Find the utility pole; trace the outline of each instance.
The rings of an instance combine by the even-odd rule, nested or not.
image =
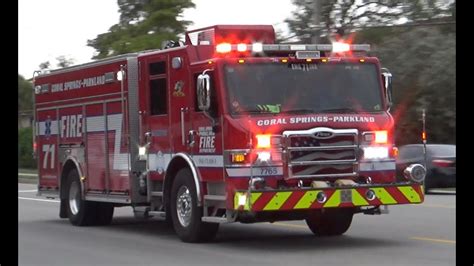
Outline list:
[[[319,43],[320,41],[320,31],[321,11],[321,0],[313,0],[313,17],[314,21],[315,29],[313,32],[312,42],[315,43]]]

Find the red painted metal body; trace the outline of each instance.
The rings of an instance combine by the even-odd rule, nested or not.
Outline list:
[[[388,143],[393,146],[393,133],[394,121],[389,112],[346,114],[342,113],[308,114],[280,114],[233,116],[229,111],[230,102],[224,72],[224,65],[240,64],[241,55],[223,56],[215,52],[215,44],[225,41],[235,43],[251,43],[258,41],[264,44],[274,44],[275,35],[272,26],[215,26],[187,33],[185,45],[168,49],[136,53],[65,69],[39,76],[34,80],[38,92],[35,99],[36,125],[36,141],[38,145],[39,191],[59,192],[66,164],[73,163],[79,167],[85,195],[122,196],[127,203],[144,203],[149,199],[138,196],[136,181],[138,174],[135,165],[139,160],[138,147],[145,146],[147,137],[150,142],[147,152],[146,167],[149,182],[159,183],[170,177],[168,168],[178,152],[190,157],[196,170],[202,198],[206,195],[215,194],[214,187],[220,187],[217,192],[226,194],[226,210],[235,209],[234,202],[235,190],[248,190],[252,167],[236,167],[229,164],[227,151],[251,149],[250,141],[255,134],[280,134],[284,131],[326,127],[334,129],[356,129],[360,132],[380,130],[388,130]],[[205,69],[211,77],[216,111],[214,128],[206,113],[197,108],[196,79]],[[297,190],[297,180],[286,180],[287,171],[284,163],[280,174],[265,173],[266,185],[272,189],[277,189],[283,179],[287,187]],[[395,168],[389,170],[358,172],[359,177],[370,176],[374,183],[386,184],[395,182]],[[246,56],[244,64],[281,64],[281,56]],[[363,57],[366,64],[375,64],[379,73],[379,61],[373,57]],[[360,57],[339,58],[341,62],[359,63]],[[305,61],[287,55],[288,63]],[[122,68],[126,78],[120,81],[117,74]],[[381,77],[379,83],[380,93],[384,95]],[[387,103],[384,99],[381,110],[386,110]],[[166,194],[167,186],[158,186]],[[194,137],[195,145],[188,145]],[[266,171],[257,167],[261,174]]]

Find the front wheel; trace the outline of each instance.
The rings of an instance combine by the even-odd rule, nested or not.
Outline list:
[[[180,239],[185,242],[201,242],[208,241],[214,238],[218,230],[219,224],[202,222],[201,220],[203,212],[202,208],[197,206],[197,195],[195,185],[190,170],[185,168],[180,170],[177,174],[172,186],[170,201],[170,209],[173,226]]]
[[[348,208],[343,208],[341,209],[326,209],[314,211],[311,212],[306,219],[306,222],[311,231],[317,236],[336,236],[344,234],[349,228],[351,224],[354,213],[352,209]]]

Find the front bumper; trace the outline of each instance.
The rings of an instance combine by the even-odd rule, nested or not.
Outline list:
[[[367,185],[355,187],[321,188],[316,188],[284,190],[273,190],[249,191],[237,190],[234,195],[234,209],[238,211],[251,211],[255,212],[266,211],[281,211],[346,207],[372,206],[404,204],[416,204],[424,202],[423,190],[420,184],[392,184],[390,185]],[[319,192],[324,192],[327,198],[326,202],[318,202],[316,197]],[[369,188],[375,192],[375,198],[370,200],[365,196]]]

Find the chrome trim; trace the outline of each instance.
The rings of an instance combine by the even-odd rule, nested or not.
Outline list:
[[[331,160],[313,161],[292,161],[292,166],[296,166],[315,165],[328,164],[328,165],[347,164],[353,163],[358,161],[355,159],[351,160]]]
[[[182,145],[185,146],[186,144],[185,128],[184,121],[184,113],[187,112],[188,108],[186,107],[182,108],[180,108],[180,123],[181,129],[182,141]]]
[[[188,154],[182,153],[177,153],[170,159],[170,164],[176,157],[180,157],[186,161],[193,175],[193,178],[195,183],[197,198],[197,204],[198,206],[202,206],[202,198],[200,183],[201,178],[194,163],[192,159]]]
[[[283,134],[283,152],[284,156],[283,160],[286,164],[288,171],[288,175],[284,178],[291,179],[306,178],[329,177],[347,177],[358,176],[358,161],[359,135],[357,129],[335,129],[324,127],[317,127],[306,130],[298,130],[284,131]],[[308,155],[300,156],[303,161],[298,161],[298,158],[292,159],[292,152],[299,151],[314,152],[326,150],[336,151],[339,150],[350,150],[351,154],[353,151],[353,159],[344,159],[338,160],[334,159],[316,160],[308,161]],[[312,138],[321,141],[329,140],[335,137],[339,137],[342,136],[347,136],[351,137],[351,141],[338,141],[341,143],[349,142],[353,145],[337,145],[337,141],[335,144],[326,144],[323,146],[299,147],[292,146],[292,138]],[[321,170],[314,169],[322,166],[326,166],[330,167],[331,165],[335,166],[339,165],[343,165],[347,168],[352,167],[352,172],[343,173],[307,174],[309,169],[311,172]],[[320,132],[328,132],[332,134],[332,137],[321,139],[314,135]],[[300,174],[294,174],[293,169],[296,166],[313,166],[297,172]]]
[[[308,137],[308,135],[312,135],[318,132],[328,131],[334,134],[344,135],[345,134],[351,135],[354,134],[358,134],[358,130],[356,129],[333,129],[325,127],[317,127],[310,129],[306,130],[288,131],[284,131],[283,134],[284,137]]]
[[[104,155],[105,161],[105,181],[106,193],[110,193],[110,176],[109,153],[109,146],[108,141],[109,143],[108,136],[108,123],[107,108],[107,104],[105,101],[103,104],[104,128],[104,132],[105,150],[105,157]]]
[[[90,201],[106,202],[113,203],[120,203],[129,204],[130,202],[130,198],[127,196],[107,195],[108,196],[97,195],[93,195],[89,194],[85,196],[85,200]]]
[[[310,147],[291,147],[285,148],[289,151],[302,151],[321,150],[330,150],[349,149],[353,149],[359,147],[356,145],[345,145],[343,146],[328,146]],[[301,137],[305,137],[303,136],[298,136]]]

